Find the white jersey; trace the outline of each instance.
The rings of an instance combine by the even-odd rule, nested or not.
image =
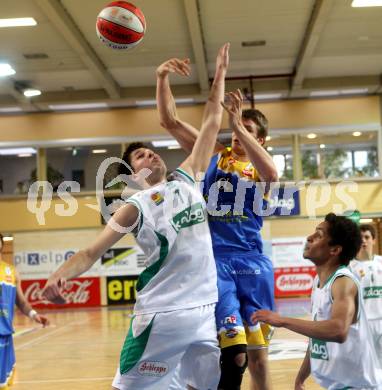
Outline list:
[[[382,256],[374,256],[373,260],[367,261],[352,260],[349,265],[351,270],[356,274],[360,281],[366,314],[369,320],[382,320]]]
[[[173,180],[159,184],[149,189],[141,191],[127,200],[139,209],[141,219],[136,236],[137,241],[147,257],[146,268],[139,277],[137,284],[137,297],[134,310],[136,314],[143,314],[170,311],[191,308],[217,302],[217,277],[210,233],[207,218],[206,204],[201,193],[192,178],[184,171],[178,168],[172,176]]]
[[[359,293],[357,322],[351,325],[349,331],[346,341],[343,343],[327,342],[315,339],[310,339],[309,347],[310,349],[310,360],[311,372],[316,381],[323,387],[330,390],[347,388],[364,389],[376,389],[382,385],[382,376],[372,338],[368,325],[362,301]],[[356,277],[347,267],[340,267],[329,279],[324,286],[319,287],[319,280],[317,275],[315,279],[312,295],[312,310],[313,320],[319,321],[331,319],[331,315],[333,300],[331,292],[332,285],[336,278],[343,276],[348,277],[354,281],[360,292],[360,287]]]

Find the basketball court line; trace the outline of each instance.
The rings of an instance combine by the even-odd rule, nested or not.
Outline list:
[[[94,378],[88,377],[90,378],[85,378],[81,377],[83,378],[70,378],[62,379],[42,380],[33,380],[19,381],[15,381],[14,384],[23,384],[54,383],[61,383],[80,382],[102,381],[106,380],[111,382],[114,378],[115,377],[104,377]]]
[[[15,347],[15,350],[20,350],[30,346],[38,343],[42,340],[44,340],[55,334],[56,334],[62,331],[62,330],[67,331],[69,330],[67,328],[74,325],[81,324],[85,323],[85,321],[81,322],[73,321],[74,322],[70,322],[64,326],[60,327],[49,333],[33,339],[23,344],[19,345]]]

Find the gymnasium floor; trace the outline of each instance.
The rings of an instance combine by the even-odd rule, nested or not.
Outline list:
[[[121,346],[126,334],[130,321],[131,311],[123,307],[110,307],[82,310],[71,310],[49,311],[48,314],[52,325],[45,330],[31,325],[29,319],[19,314],[15,317],[15,344],[17,364],[15,382],[12,390],[94,390],[109,389],[116,367]],[[271,361],[270,365],[274,390],[288,390],[293,389],[294,379],[306,349],[306,339],[298,335],[288,331],[278,329],[274,335],[270,356]],[[277,308],[282,314],[297,317],[307,317],[309,312],[309,301],[305,299],[290,299],[277,301]],[[316,390],[321,389],[310,379],[307,383],[306,390]],[[247,373],[242,388],[244,390],[249,390]]]

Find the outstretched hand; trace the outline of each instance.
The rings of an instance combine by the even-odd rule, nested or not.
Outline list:
[[[252,314],[251,319],[253,323],[262,322],[270,325],[276,327],[282,327],[282,318],[279,314],[269,310],[259,310]]]
[[[66,300],[62,294],[62,292],[65,287],[66,283],[66,279],[62,278],[56,279],[58,278],[49,278],[46,283],[42,292],[42,296],[53,303],[58,304],[65,304]]]
[[[163,63],[157,68],[156,73],[157,73],[157,77],[165,77],[170,73],[175,73],[182,76],[189,76],[191,73],[190,63],[190,59],[188,58],[184,59],[172,58]]]
[[[229,64],[229,53],[230,43],[225,43],[220,49],[217,56],[216,63],[216,69],[227,69]]]
[[[238,88],[235,92],[230,92],[225,94],[228,99],[228,103],[221,102],[222,105],[226,112],[228,113],[231,126],[236,127],[231,125],[236,125],[236,126],[240,124],[242,119],[242,112],[243,96],[240,90]]]

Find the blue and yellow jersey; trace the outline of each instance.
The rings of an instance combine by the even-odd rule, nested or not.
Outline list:
[[[15,268],[11,265],[0,260],[0,335],[2,336],[11,335],[13,332],[13,327],[12,325],[14,313],[14,309],[16,298],[16,277]]]
[[[206,200],[209,214],[209,221],[214,251],[218,254],[256,250],[262,253],[262,242],[260,232],[263,223],[261,212],[265,205],[264,190],[256,185],[260,180],[259,174],[251,163],[238,161],[233,158],[231,148],[227,148],[212,158],[204,179],[203,194]]]

